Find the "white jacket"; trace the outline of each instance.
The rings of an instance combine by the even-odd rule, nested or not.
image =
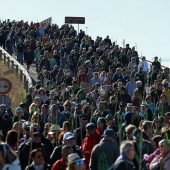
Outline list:
[[[13,164],[5,164],[2,169],[3,170],[21,170],[20,163],[19,159],[18,158],[11,163]]]

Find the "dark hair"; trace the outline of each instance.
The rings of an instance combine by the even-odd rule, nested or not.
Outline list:
[[[159,142],[163,139],[162,136],[158,135],[154,135],[156,136],[152,137],[151,141],[154,142],[155,142],[156,146],[157,149],[159,146]]]
[[[14,130],[9,130],[7,133],[6,139],[6,143],[10,145],[15,145],[17,142],[17,132]]]
[[[44,154],[42,150],[40,149],[42,148],[39,148],[32,150],[30,154],[31,159],[32,158],[35,158],[35,156],[37,152],[42,152],[40,153]]]
[[[106,129],[107,125],[106,124],[106,119],[104,117],[100,117],[99,116],[98,121],[100,120],[103,125],[103,129]]]

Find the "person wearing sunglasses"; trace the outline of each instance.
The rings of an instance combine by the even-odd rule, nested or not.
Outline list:
[[[44,155],[41,149],[42,148],[40,148],[32,150],[30,155],[32,162],[32,164],[28,166],[27,166],[25,170],[49,170],[51,169],[49,164],[46,163],[44,159]]]
[[[17,155],[7,144],[2,142],[1,144],[0,142],[0,169],[3,170],[21,170],[20,163],[20,162]]]
[[[85,170],[86,168],[85,167],[84,158],[81,159],[79,155],[77,153],[73,153],[69,155],[68,158],[68,165],[66,169],[67,170]]]
[[[18,152],[21,163],[22,170],[23,169],[25,169],[27,165],[30,165],[31,161],[30,154],[29,156],[30,151],[34,150],[35,149],[41,148],[44,155],[44,158],[48,164],[50,160],[51,145],[50,147],[51,142],[50,144],[46,144],[43,139],[40,129],[38,125],[38,124],[33,123],[30,127],[30,139],[25,142],[19,145]]]

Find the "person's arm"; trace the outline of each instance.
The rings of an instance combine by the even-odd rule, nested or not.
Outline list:
[[[97,164],[96,151],[96,147],[94,146],[91,153],[89,165],[90,170],[97,170]]]
[[[150,170],[157,170],[160,166],[159,157],[161,156],[156,156],[150,164],[149,166]]]

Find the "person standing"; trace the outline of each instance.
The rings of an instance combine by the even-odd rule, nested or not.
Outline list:
[[[90,162],[89,164],[90,170],[97,170],[98,167],[97,166],[100,153],[104,152],[105,155],[107,159],[109,166],[109,167],[115,162],[118,157],[120,152],[119,153],[119,148],[117,143],[115,142],[113,142],[115,137],[114,132],[112,129],[106,129],[104,132],[103,137],[102,135],[103,139],[100,142],[100,143],[94,146],[91,153]]]
[[[120,155],[116,161],[110,168],[109,170],[124,170],[122,169],[126,170],[124,169],[129,170],[135,170],[135,168],[132,160],[134,159],[135,154],[135,150],[134,146],[133,141],[127,140],[125,142],[124,140],[121,144],[120,149]]]

